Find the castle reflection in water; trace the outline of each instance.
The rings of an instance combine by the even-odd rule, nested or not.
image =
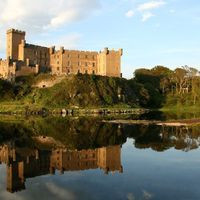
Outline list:
[[[79,151],[77,150],[69,150],[65,148],[59,148],[47,150],[34,149],[28,148],[22,148],[14,147],[10,144],[0,146],[0,162],[6,164],[7,182],[7,191],[12,192],[16,192],[25,189],[25,184],[26,178],[29,178],[49,174],[55,174],[55,170],[59,170],[62,175],[66,171],[77,171],[82,170],[95,169],[99,168],[107,174],[110,172],[118,171],[120,173],[124,172],[121,163],[121,146],[119,145]]]

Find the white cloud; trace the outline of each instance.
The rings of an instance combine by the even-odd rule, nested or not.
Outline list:
[[[73,193],[65,188],[62,188],[58,186],[53,183],[48,182],[46,185],[48,190],[54,195],[56,195],[58,199],[62,199],[65,200],[67,198],[69,200],[75,200],[76,198],[74,194],[75,193]]]
[[[148,13],[143,13],[142,16],[142,22],[144,22],[151,18],[151,17],[156,16],[150,12],[146,12]]]
[[[79,13],[74,10],[71,10],[67,12],[63,12],[59,14],[53,18],[51,20],[49,26],[52,27],[57,27],[66,23],[66,24],[71,22],[72,21],[78,20],[80,13]]]
[[[130,11],[126,12],[125,16],[128,18],[130,18],[134,16],[135,14],[136,13],[132,10],[128,10]]]
[[[128,18],[130,18],[134,15],[138,13],[140,13],[142,16],[142,22],[144,22],[151,18],[151,17],[155,16],[152,12],[152,10],[157,9],[165,5],[167,3],[163,0],[152,0],[154,1],[149,1],[145,3],[140,4],[137,6],[135,10],[130,10],[124,15]]]
[[[152,1],[142,4],[139,5],[137,9],[139,10],[137,11],[145,11],[155,9],[160,7],[166,4],[166,2],[162,0],[158,1]]]
[[[143,191],[143,196],[144,200],[148,200],[152,199],[153,196],[154,195],[144,190]]]
[[[70,23],[81,20],[88,16],[100,8],[100,0],[78,0],[74,1],[70,0],[33,0],[35,1],[29,0],[5,0],[0,2],[0,6],[1,14],[0,12],[1,23],[4,27],[13,26],[19,28],[29,29],[33,30],[42,31],[45,27],[52,28],[61,26]]]

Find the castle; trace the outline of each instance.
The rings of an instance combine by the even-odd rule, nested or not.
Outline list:
[[[116,77],[121,77],[121,57],[123,53],[122,49],[117,50],[119,51],[110,50],[106,47],[103,51],[97,52],[84,51],[70,50],[65,50],[63,46],[58,50],[55,49],[55,46],[51,47],[44,47],[26,43],[25,37],[26,33],[23,31],[12,29],[7,30],[7,36],[6,55],[7,59],[4,60],[0,59],[0,78],[8,80],[13,80],[19,76],[24,76],[32,74],[37,74],[41,72],[49,72],[54,75],[61,75],[76,74],[80,73],[85,74],[93,74],[105,76]]]

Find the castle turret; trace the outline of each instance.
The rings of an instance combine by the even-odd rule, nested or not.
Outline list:
[[[55,52],[55,46],[51,46],[53,47],[50,47],[50,54],[54,54]]]
[[[25,32],[23,31],[21,31],[13,29],[9,29],[7,32],[7,47],[6,45],[7,51],[7,59],[8,57],[14,60],[18,60],[19,50],[19,45],[23,42],[21,41],[25,41]]]

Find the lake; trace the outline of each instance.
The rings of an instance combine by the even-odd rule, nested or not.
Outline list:
[[[19,119],[17,116],[8,117],[0,116],[0,199],[11,200],[30,200],[34,199],[62,200],[66,199],[73,200],[79,199],[84,200],[102,199],[149,200],[166,200],[170,199],[183,200],[200,200],[200,151],[199,147],[200,143],[200,126],[186,127],[171,127],[151,125],[132,125],[114,124],[102,122],[103,119],[109,120],[117,117],[110,116],[104,117],[36,117],[23,117]],[[193,118],[200,116],[182,115],[166,115],[162,113],[151,113],[138,116],[118,116],[118,118],[129,119],[157,119],[162,120],[192,117]]]

